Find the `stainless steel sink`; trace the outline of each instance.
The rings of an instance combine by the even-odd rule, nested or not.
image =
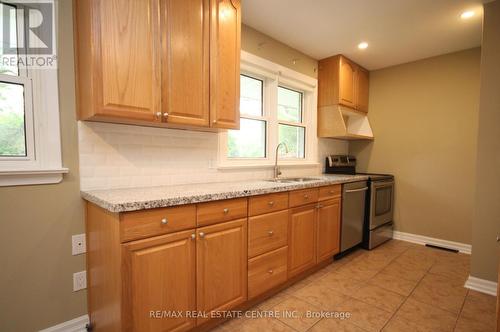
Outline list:
[[[306,182],[315,181],[319,179],[315,178],[299,177],[301,178],[284,178],[265,180],[269,182],[284,183],[295,183]]]

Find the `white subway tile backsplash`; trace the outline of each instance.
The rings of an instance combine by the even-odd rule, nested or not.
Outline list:
[[[217,133],[200,132],[159,128],[132,126],[106,123],[88,122],[78,122],[81,186],[83,190],[138,187],[157,185],[170,185],[190,183],[200,183],[224,181],[238,181],[263,179],[272,177],[272,169],[237,169],[223,170],[217,169],[218,137]],[[347,142],[324,139],[319,139],[319,162],[323,165],[325,156],[330,153],[347,153]],[[323,169],[315,166],[285,168],[284,176],[300,176],[317,174]]]

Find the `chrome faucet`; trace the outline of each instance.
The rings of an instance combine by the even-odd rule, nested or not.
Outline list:
[[[284,142],[282,142],[277,145],[275,153],[275,157],[274,174],[274,179],[277,180],[282,173],[281,172],[279,167],[278,166],[278,153],[280,146],[282,146],[286,149],[285,150],[287,154],[289,152],[287,144]]]

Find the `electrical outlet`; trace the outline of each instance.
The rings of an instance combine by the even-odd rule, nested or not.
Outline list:
[[[86,241],[85,234],[78,234],[72,236],[72,255],[78,255],[86,252]]]
[[[81,272],[74,273],[73,276],[73,291],[78,291],[86,288],[87,287],[86,272],[87,271],[79,271]]]

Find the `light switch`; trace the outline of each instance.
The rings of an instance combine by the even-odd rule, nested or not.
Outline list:
[[[86,239],[85,234],[78,234],[72,236],[72,255],[78,255],[86,252]]]

